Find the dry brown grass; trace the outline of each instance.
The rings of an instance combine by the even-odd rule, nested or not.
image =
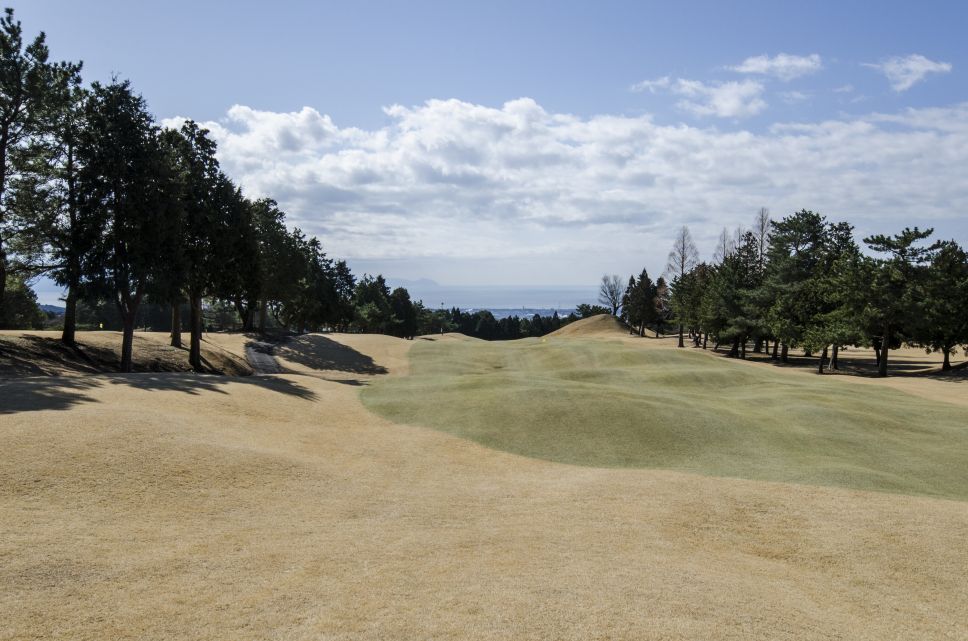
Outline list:
[[[383,337],[329,337],[360,356],[323,343],[306,346],[308,354],[282,354],[288,368],[311,367],[313,359],[330,367],[325,374],[235,378],[158,374],[2,380],[0,391],[0,639],[872,639],[966,639],[968,503],[904,496],[639,470],[579,468],[500,453],[436,431],[388,423],[363,409],[355,386],[380,373],[357,371],[372,365],[399,372],[411,343]]]

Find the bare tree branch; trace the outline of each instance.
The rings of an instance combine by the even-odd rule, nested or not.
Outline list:
[[[623,293],[622,280],[619,275],[603,275],[600,286],[599,295],[599,302],[612,309],[612,315],[617,316],[619,307],[621,306],[622,297]]]
[[[698,252],[689,232],[688,227],[683,226],[678,232],[675,238],[673,246],[667,257],[666,275],[673,281],[677,279],[681,279],[684,275],[693,269],[698,262]]]

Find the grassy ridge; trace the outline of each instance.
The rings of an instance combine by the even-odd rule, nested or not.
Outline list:
[[[684,350],[640,348],[615,341],[571,339],[527,340],[510,342],[451,341],[419,342],[411,352],[411,376],[381,379],[362,392],[365,405],[393,421],[431,427],[508,452],[565,463],[590,466],[667,468],[721,476],[839,486],[968,500],[968,423],[963,410],[879,387],[855,385],[820,377],[778,375],[775,371],[717,359]]]

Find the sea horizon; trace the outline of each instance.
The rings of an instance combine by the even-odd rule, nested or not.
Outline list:
[[[456,307],[464,311],[488,310],[498,318],[515,315],[521,316],[550,315],[556,311],[561,315],[566,315],[582,303],[597,304],[598,285],[442,285],[430,280],[407,281],[388,279],[391,288],[401,286],[407,289],[413,301],[422,301],[425,307],[433,309],[450,309]]]
[[[563,317],[574,311],[580,303],[598,304],[598,287],[578,285],[442,285],[428,279],[412,280],[387,278],[389,288],[406,287],[413,302],[421,301],[425,307],[432,309],[451,309],[456,307],[465,312],[489,311],[498,319],[511,316],[530,317],[535,315],[550,316],[556,312]],[[38,290],[38,298],[45,311],[62,311],[64,306],[62,289],[50,283]]]

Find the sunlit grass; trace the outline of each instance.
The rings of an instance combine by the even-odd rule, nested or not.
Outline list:
[[[616,341],[565,338],[492,343],[477,341],[418,342],[411,352],[412,375],[382,379],[363,391],[364,402],[370,409],[393,420],[438,429],[498,449],[530,457],[584,466],[665,468],[722,476],[839,486],[851,488],[968,499],[968,418],[961,409],[878,387],[854,385],[832,378],[779,374],[776,370],[711,358],[688,350],[650,349]]]

